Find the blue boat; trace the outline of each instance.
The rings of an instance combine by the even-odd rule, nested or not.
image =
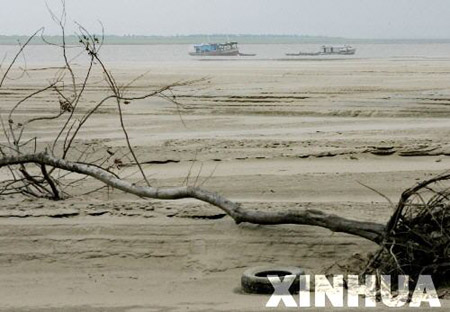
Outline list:
[[[238,50],[237,42],[228,42],[224,43],[216,43],[202,44],[194,45],[188,55],[195,56],[236,56],[240,55],[239,48]]]

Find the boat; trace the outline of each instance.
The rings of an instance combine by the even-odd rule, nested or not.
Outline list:
[[[356,53],[356,49],[348,45],[343,45],[345,46],[322,46],[322,48],[321,53],[324,55],[331,55],[335,54],[342,55],[353,55]]]
[[[226,42],[224,43],[211,43],[205,44],[205,43],[194,45],[188,55],[195,56],[254,56],[257,54],[248,54],[240,53],[237,42]]]
[[[356,48],[354,48],[348,45],[340,46],[327,46],[325,45],[321,47],[320,51],[316,52],[308,52],[290,53],[286,53],[287,56],[311,56],[330,55],[354,55],[356,52]]]

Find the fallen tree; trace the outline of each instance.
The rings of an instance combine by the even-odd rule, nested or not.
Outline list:
[[[149,186],[138,186],[121,179],[116,175],[100,167],[88,164],[72,162],[59,158],[54,157],[46,152],[36,154],[32,154],[4,157],[0,159],[0,167],[18,165],[23,165],[33,163],[42,166],[48,166],[82,174],[90,176],[104,183],[109,186],[140,197],[164,200],[172,200],[188,198],[198,199],[220,208],[238,223],[244,222],[265,225],[290,224],[309,225],[325,227],[335,232],[342,232],[360,236],[378,243],[381,242],[385,228],[385,226],[376,223],[351,220],[316,210],[309,209],[301,211],[294,210],[277,212],[271,212],[255,211],[244,209],[241,205],[226,198],[217,193],[211,192],[198,187],[193,187],[189,186],[158,188]]]

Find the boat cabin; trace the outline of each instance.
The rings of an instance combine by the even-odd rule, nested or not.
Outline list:
[[[206,44],[194,45],[195,53],[199,54],[215,52],[225,52],[231,50],[236,50],[238,49],[237,44],[239,43],[235,42],[228,42],[224,43],[216,43]]]

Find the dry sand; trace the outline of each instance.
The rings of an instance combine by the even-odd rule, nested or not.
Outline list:
[[[126,123],[136,151],[154,185],[181,185],[189,175],[189,181],[259,209],[315,208],[360,220],[386,222],[392,210],[383,198],[358,183],[369,185],[396,201],[403,190],[416,182],[450,169],[450,59],[352,59],[319,61],[210,61],[114,65],[113,71],[118,81],[126,83],[143,72],[151,71],[129,89],[130,96],[174,81],[209,77],[209,82],[176,89],[175,93],[184,106],[181,110],[160,98],[133,102],[125,107]],[[301,266],[311,273],[320,273],[337,261],[375,249],[375,245],[363,239],[310,226],[272,226],[236,225],[216,208],[191,200],[168,202],[140,199],[115,191],[104,191],[86,196],[76,196],[65,201],[28,200],[14,196],[0,198],[0,308],[9,311],[179,311],[262,311],[269,297],[239,294],[240,275],[246,268],[258,265],[276,264]],[[115,104],[111,102],[95,115],[81,134],[77,147],[95,146],[101,154],[106,147],[120,154],[125,151],[123,135],[119,130]],[[35,70],[21,80],[8,82],[0,93],[2,113],[34,87],[42,84],[54,70]],[[18,119],[34,114],[54,112],[55,103],[43,95],[29,101],[18,112]],[[61,124],[40,123],[29,131],[49,143]],[[104,94],[104,87],[99,84],[89,86],[84,100],[91,105]],[[72,192],[78,195],[99,186],[94,180],[87,180]],[[136,182],[139,178],[135,167],[126,167],[118,173]],[[387,149],[390,155],[378,155]],[[95,72],[97,82],[102,77]]]

